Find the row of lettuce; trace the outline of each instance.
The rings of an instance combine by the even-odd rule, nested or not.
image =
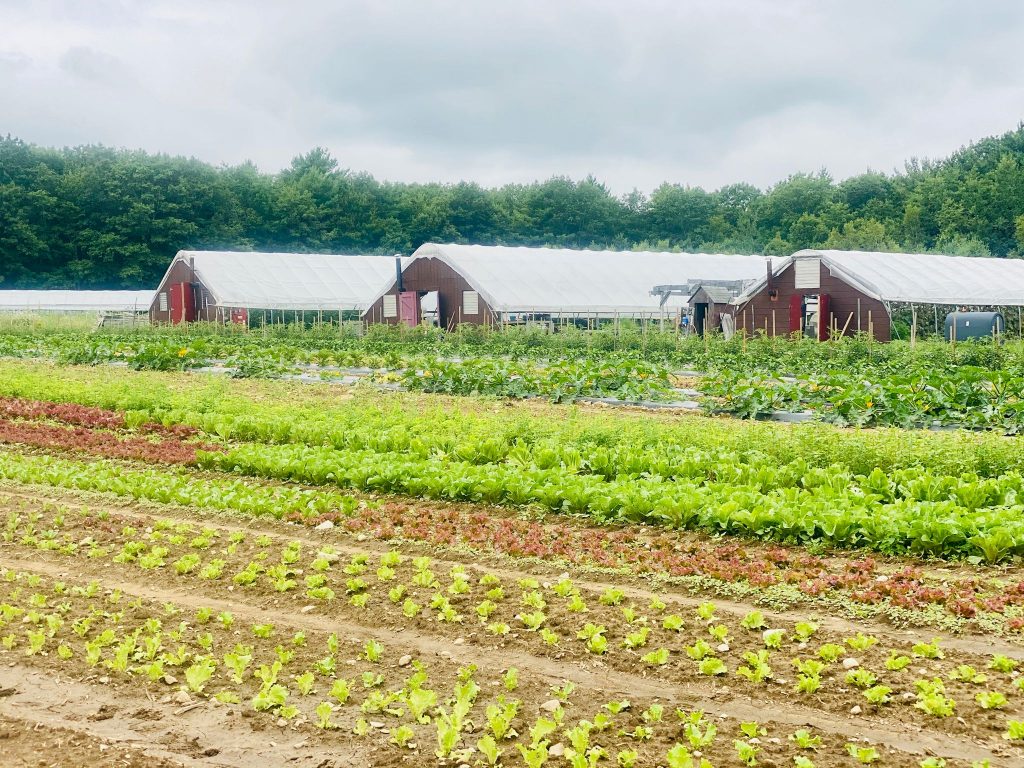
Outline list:
[[[199,452],[199,466],[218,472],[326,487],[436,499],[536,507],[612,523],[642,523],[787,542],[998,562],[1024,553],[1024,480],[1019,471],[1022,449],[1013,441],[986,435],[920,433],[914,441],[898,433],[860,433],[799,429],[767,433],[762,424],[676,424],[578,415],[556,424],[542,414],[516,416],[439,409],[421,414],[415,401],[388,403],[372,396],[334,408],[312,400],[305,406],[294,385],[269,381],[255,398],[233,394],[225,381],[188,390],[158,385],[155,374],[129,374],[118,384],[81,371],[78,380],[48,378],[45,371],[27,366],[0,374],[2,393],[132,410],[133,419],[188,424],[228,443],[226,452]],[[32,483],[32,475],[8,474],[13,479]],[[241,492],[237,486],[216,493]],[[50,471],[45,482],[58,483]]]
[[[815,486],[807,475],[804,486],[764,491],[752,484],[645,477],[606,479],[596,475],[572,474],[562,466],[548,469],[510,464],[479,465],[437,458],[413,459],[402,454],[251,444],[223,453],[201,453],[200,467],[230,474],[377,493],[392,493],[431,499],[540,507],[554,512],[584,515],[603,523],[640,523],[784,542],[949,558],[962,557],[993,563],[1024,554],[1024,505],[1015,503],[1024,485],[1020,474],[978,481],[904,471],[896,483],[879,472],[867,477],[839,477],[820,472]],[[246,513],[314,517],[329,513],[350,514],[358,505],[352,496],[283,486],[252,485],[239,480],[195,478],[183,471],[127,470],[111,462],[79,462],[7,451],[0,455],[0,477],[20,482],[111,493],[162,503],[177,503]],[[946,498],[928,500],[909,495],[883,501],[884,495],[900,493]]]
[[[820,471],[803,476],[802,485],[765,491],[756,483],[653,477],[628,477],[609,480],[595,475],[573,474],[561,466],[549,469],[505,463],[484,466],[438,458],[415,459],[403,454],[288,446],[247,445],[222,453],[201,453],[200,464],[204,468],[312,485],[336,485],[360,490],[448,500],[539,506],[552,511],[588,515],[602,522],[651,524],[794,543],[870,549],[884,553],[976,558],[993,563],[1024,552],[1024,503],[1016,503],[1024,483],[1019,473],[981,481],[930,475],[923,471],[904,470],[895,482],[879,472],[867,477]],[[909,494],[884,502],[884,497],[898,492]],[[941,497],[935,500],[915,498],[914,494]]]
[[[989,479],[1024,467],[1024,444],[994,434],[960,431],[937,433],[893,430],[851,431],[816,425],[793,425],[781,431],[775,425],[731,420],[637,418],[631,414],[575,409],[540,410],[496,409],[484,402],[429,401],[412,394],[383,395],[371,390],[357,390],[341,401],[316,389],[285,381],[263,381],[241,388],[224,379],[169,376],[161,373],[124,371],[115,376],[96,368],[63,368],[56,377],[51,366],[29,361],[7,361],[0,369],[0,396],[99,407],[123,412],[130,427],[152,422],[169,426],[187,425],[229,442],[290,443],[346,449],[441,454],[470,461],[516,459],[512,447],[528,448],[535,461],[577,466],[585,458],[589,467],[610,477],[620,472],[668,475],[679,451],[703,451],[712,455],[735,454],[740,462],[781,466],[801,459],[815,469],[838,465],[857,475],[919,467],[940,474],[959,475],[967,472]]]

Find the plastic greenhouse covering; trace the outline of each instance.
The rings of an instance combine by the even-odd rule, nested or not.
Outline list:
[[[1024,306],[1024,260],[1013,259],[952,256],[928,254],[820,250],[806,250],[798,252],[777,267],[779,273],[791,260],[818,258],[831,273],[871,297],[887,303],[910,303],[975,306]]]
[[[218,306],[259,309],[287,310],[364,310],[396,275],[395,257],[386,256],[242,252],[179,251],[173,262],[193,263],[196,277],[212,295]]]
[[[88,291],[52,290],[0,290],[0,311],[92,312],[115,311],[125,311],[144,312],[148,311],[154,296],[154,291]]]
[[[663,308],[658,297],[649,293],[655,285],[692,283],[704,280],[752,282],[766,273],[766,260],[764,256],[580,250],[492,246],[424,244],[414,253],[412,259],[435,257],[462,275],[492,309],[498,312],[625,315],[655,315],[685,302],[685,298],[674,298]]]

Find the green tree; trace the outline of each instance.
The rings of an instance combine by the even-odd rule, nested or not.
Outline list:
[[[755,212],[755,218],[758,228],[764,232],[778,232],[787,237],[791,226],[804,214],[819,214],[832,199],[833,189],[831,178],[823,171],[816,174],[796,174],[776,185],[757,201]]]
[[[790,226],[788,241],[794,249],[799,250],[821,245],[828,237],[829,231],[820,215],[804,213]]]
[[[763,250],[764,254],[778,256],[787,256],[794,252],[794,249],[790,243],[782,238],[779,233],[775,233],[771,240],[766,243]]]
[[[896,249],[896,245],[888,235],[884,224],[874,219],[864,219],[858,218],[843,224],[842,230],[832,229],[823,247],[830,249],[870,251],[887,251]]]
[[[922,210],[919,204],[912,202],[908,202],[905,207],[902,219],[902,242],[909,249],[923,249],[924,245],[924,232],[922,222]]]
[[[698,244],[712,239],[712,218],[720,213],[716,198],[699,187],[686,187],[679,185],[664,184],[652,193],[648,209],[648,217],[650,224],[650,234],[657,238],[663,238],[682,247],[691,249]]]
[[[987,257],[992,255],[986,243],[977,237],[956,234],[938,241],[934,250],[938,253],[955,256],[966,256]]]
[[[347,169],[324,147],[297,156],[280,174],[261,173],[252,163],[217,168],[193,159],[91,146],[60,149],[37,147],[10,136],[0,139],[0,279],[4,287],[136,288],[156,285],[174,251],[188,248],[408,253],[427,240],[543,246],[676,249],[784,255],[808,246],[939,251],[957,254],[1024,255],[1024,123],[1015,130],[962,148],[944,161],[908,160],[902,172],[889,175],[870,171],[835,184],[826,172],[793,175],[764,191],[745,183],[726,185],[713,192],[684,184],[665,182],[648,197],[638,190],[616,197],[599,180],[556,177],[546,181],[488,189],[472,183],[432,184],[381,183],[368,174]]]

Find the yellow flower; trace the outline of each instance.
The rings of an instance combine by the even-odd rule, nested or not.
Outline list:
[[[873,401],[871,400],[867,400],[865,404],[867,408],[871,408],[873,405]]]
[[[186,356],[188,352],[188,348],[181,348],[178,352],[178,357],[181,358]]]

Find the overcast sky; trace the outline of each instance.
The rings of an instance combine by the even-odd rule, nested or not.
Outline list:
[[[0,0],[0,130],[41,145],[103,144],[189,155],[220,165],[250,160],[274,172],[296,155],[323,144],[347,167],[393,181],[472,180],[488,185],[592,174],[618,192],[654,189],[662,180],[714,188],[739,180],[765,187],[795,172],[827,168],[837,179],[871,169],[891,171],[911,156],[939,158],[975,139],[1013,129],[1024,116],[1024,2],[988,0],[679,0],[651,1],[489,0],[295,0],[278,2],[198,0]]]

